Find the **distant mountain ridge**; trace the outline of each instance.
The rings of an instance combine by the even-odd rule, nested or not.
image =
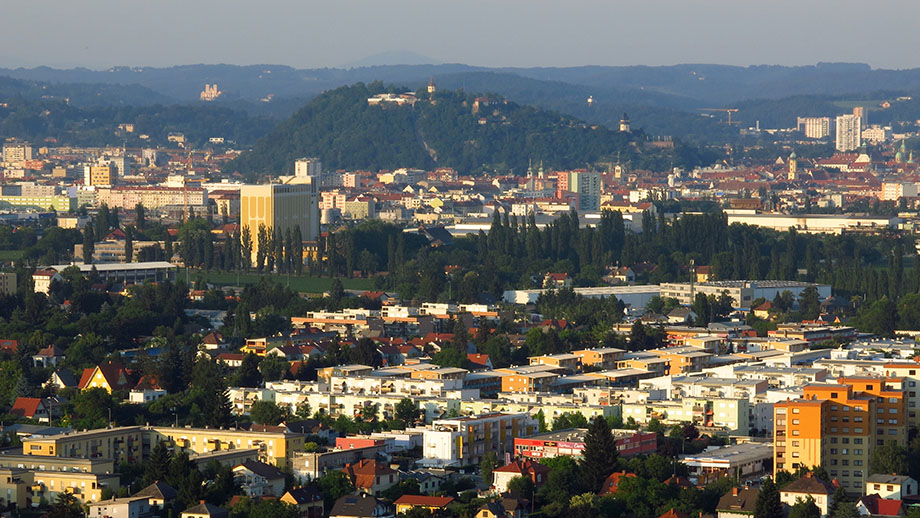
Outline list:
[[[204,84],[217,82],[229,98],[260,99],[271,93],[277,96],[311,96],[342,85],[379,80],[407,84],[429,78],[452,74],[490,72],[516,75],[521,77],[593,88],[612,88],[693,99],[698,105],[716,103],[720,105],[750,99],[787,97],[797,95],[841,94],[886,90],[920,90],[920,69],[895,70],[873,69],[864,64],[846,63],[820,63],[810,66],[738,66],[703,64],[685,64],[669,66],[594,66],[526,68],[490,68],[459,64],[372,65],[388,58],[386,53],[366,61],[370,65],[346,69],[339,68],[298,69],[282,65],[246,65],[204,64],[169,67],[114,67],[102,72],[81,68],[63,70],[46,67],[31,68],[0,68],[0,75],[26,80],[68,83],[137,84],[181,101],[195,100]],[[424,56],[414,55],[416,60],[427,60]],[[394,53],[395,59],[404,53]]]

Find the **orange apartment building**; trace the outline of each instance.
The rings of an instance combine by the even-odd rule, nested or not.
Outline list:
[[[625,351],[617,348],[598,348],[594,349],[587,349],[572,351],[572,354],[580,357],[582,367],[590,366],[606,370],[615,368],[618,360],[622,359],[625,355]]]
[[[794,471],[801,467],[821,466],[851,494],[862,495],[869,472],[869,462],[873,448],[888,442],[906,446],[906,401],[898,379],[861,378],[840,378],[837,384],[824,383],[806,385],[803,398],[776,403],[774,407],[774,475],[780,471]]]

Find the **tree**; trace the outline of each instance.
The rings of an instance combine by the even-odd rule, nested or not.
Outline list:
[[[819,293],[816,287],[810,285],[804,289],[800,297],[799,304],[799,309],[803,320],[816,320],[820,314],[820,298]]]
[[[776,518],[784,515],[783,507],[778,489],[772,478],[767,478],[762,485],[755,503],[755,509],[753,518]]]
[[[241,365],[235,375],[234,381],[234,385],[242,387],[257,387],[261,385],[262,381],[262,375],[259,369],[260,361],[259,357],[252,353],[247,353],[243,358]]]
[[[135,207],[135,227],[139,230],[143,231],[146,225],[146,214],[144,206],[140,203],[137,203]]]
[[[125,262],[129,263],[133,262],[134,257],[133,236],[133,229],[130,227],[126,227],[125,232]]]
[[[361,338],[355,345],[349,348],[349,359],[352,363],[371,366],[376,368],[382,366],[382,356],[378,351],[375,342],[368,338]]]
[[[289,369],[290,365],[285,359],[273,354],[267,354],[263,360],[259,364],[259,370],[261,373],[264,381],[276,381],[282,379]]]
[[[815,503],[814,499],[810,496],[807,496],[805,500],[797,499],[795,504],[791,507],[787,518],[821,518],[822,513]]]
[[[79,502],[73,494],[66,493],[62,491],[57,494],[51,510],[48,514],[48,518],[83,518],[83,512]]]
[[[413,424],[414,424],[418,417],[419,411],[416,402],[409,398],[402,398],[397,404],[395,408],[395,419],[401,422],[404,427],[408,427]]]
[[[332,282],[329,291],[329,297],[332,304],[336,306],[340,305],[345,295],[344,288],[341,281],[336,277]]]
[[[507,489],[509,492],[518,494],[524,496],[533,494],[534,490],[534,484],[532,479],[528,476],[517,476],[509,480],[507,484]]]
[[[277,425],[283,421],[287,417],[287,413],[273,402],[267,401],[255,401],[252,405],[250,411],[250,416],[254,422],[258,424]]]
[[[892,474],[905,475],[909,473],[908,452],[907,448],[892,444],[886,444],[877,447],[872,450],[870,461],[870,470],[871,474]]]
[[[241,251],[240,263],[245,271],[251,269],[252,245],[252,238],[249,226],[244,226],[241,235],[241,242],[240,253]]]
[[[498,465],[498,459],[497,454],[493,451],[488,451],[483,457],[480,463],[480,472],[483,482],[490,483],[492,476],[492,472]]]
[[[585,447],[583,451],[583,457],[580,467],[583,488],[595,492],[601,489],[604,479],[616,470],[618,453],[614,438],[607,422],[602,416],[595,416],[585,436]]]
[[[347,475],[343,471],[334,470],[326,472],[323,476],[319,477],[316,481],[325,499],[326,508],[331,509],[332,504],[339,498],[354,491],[355,487]]]
[[[148,485],[161,480],[165,481],[172,457],[170,450],[160,441],[153,449],[148,460],[144,465],[144,485]]]
[[[84,228],[83,237],[83,262],[90,265],[93,261],[93,259],[95,240],[95,235],[92,222],[88,222]]]

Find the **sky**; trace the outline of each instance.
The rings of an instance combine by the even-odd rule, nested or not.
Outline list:
[[[85,67],[102,70],[112,66],[166,66],[197,63],[280,64],[299,68],[338,67],[384,52],[409,51],[432,58],[436,62],[488,66],[663,65],[689,63],[805,65],[823,61],[868,63],[875,68],[920,68],[920,33],[911,24],[920,14],[920,3],[915,0],[542,0],[332,0],[321,2],[307,0],[5,0],[0,26],[0,67]]]

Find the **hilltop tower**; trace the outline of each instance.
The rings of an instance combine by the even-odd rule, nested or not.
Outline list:
[[[619,131],[624,133],[628,133],[631,131],[630,124],[630,120],[627,114],[624,112],[623,116],[619,123]]]
[[[436,86],[432,76],[429,83],[427,87],[427,92],[431,98],[435,93],[436,91]]]

